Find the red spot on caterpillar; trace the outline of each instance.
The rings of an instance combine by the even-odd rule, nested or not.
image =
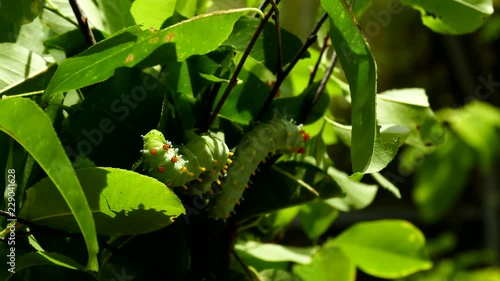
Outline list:
[[[178,157],[174,155],[171,159],[171,162],[174,163],[178,162]]]
[[[306,141],[310,140],[310,134],[306,133],[304,133],[303,136],[303,142],[307,142]]]
[[[157,153],[157,149],[153,148],[150,150],[150,152],[152,155],[156,155]]]
[[[158,168],[158,172],[163,173],[164,173],[165,169],[165,167],[163,166],[159,166]]]
[[[299,148],[298,148],[296,152],[300,154],[304,154],[305,152],[305,148],[301,147]]]
[[[163,149],[166,150],[168,150],[170,148],[170,144],[167,143],[163,145]]]

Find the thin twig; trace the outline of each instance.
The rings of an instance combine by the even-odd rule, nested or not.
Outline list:
[[[271,9],[265,16],[261,21],[245,50],[233,74],[222,96],[217,105],[211,114],[206,127],[208,129],[215,120],[222,107],[229,95],[232,89],[237,83],[237,79],[240,72],[256,41],[263,29],[266,24],[273,13]]]
[[[44,6],[44,9],[48,10],[54,13],[77,27],[79,26],[78,23],[69,17],[65,15],[49,0],[46,1],[46,3],[50,6]]]
[[[318,59],[311,73],[308,85],[311,85],[313,82],[322,59],[324,53],[328,47],[329,46],[328,41],[329,43],[329,35],[328,33],[325,37],[324,42],[319,54]]]
[[[85,15],[83,11],[76,0],[69,0],[69,2],[78,22],[78,25],[85,38],[89,44],[91,46],[97,43],[96,42],[96,41],[93,34],[88,22],[88,18]]]
[[[254,280],[253,276],[254,276],[251,271],[250,271],[248,267],[238,255],[234,249],[233,248],[232,253],[233,255],[238,262],[243,268],[248,277],[253,281]]]
[[[302,57],[305,53],[309,47],[315,43],[317,39],[317,33],[321,27],[328,17],[328,13],[324,13],[321,18],[316,24],[313,28],[305,43],[300,50],[292,60],[284,71],[281,79],[277,79],[257,117],[258,120],[262,119],[272,101],[275,97],[280,87],[284,80],[288,75],[297,63]]]
[[[311,113],[312,109],[323,93],[327,83],[333,71],[335,65],[337,61],[337,55],[335,51],[334,51],[330,59],[330,63],[323,77],[317,90],[315,95],[309,104],[305,106],[303,121],[307,120],[308,115]]]
[[[269,0],[265,0],[259,5],[258,9],[262,11],[263,12],[264,12],[269,3]]]
[[[276,33],[277,55],[277,64],[276,69],[277,75],[276,73],[277,80],[281,80],[281,78],[283,75],[283,71],[282,52],[281,31],[279,16],[279,10],[274,0],[270,0],[271,5],[273,6],[274,12],[273,18],[275,22]]]

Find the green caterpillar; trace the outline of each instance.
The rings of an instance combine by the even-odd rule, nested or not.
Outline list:
[[[244,135],[241,142],[236,146],[234,156],[221,186],[221,192],[210,202],[209,213],[209,217],[216,219],[227,219],[241,198],[251,176],[257,168],[260,162],[264,161],[269,154],[278,151],[285,153],[304,153],[304,142],[309,139],[309,135],[302,130],[302,125],[297,125],[290,121],[283,119],[275,118],[269,122],[261,123]]]
[[[183,186],[188,194],[200,195],[206,192],[213,192],[212,185],[215,181],[220,187],[220,193],[215,195],[209,204],[209,217],[216,219],[227,219],[241,198],[251,176],[260,164],[269,154],[279,151],[285,153],[304,153],[304,142],[309,139],[309,135],[302,130],[302,125],[296,125],[290,120],[275,118],[268,122],[261,123],[245,134],[240,143],[236,146],[233,160],[229,159],[233,154],[222,140],[208,135],[200,136],[192,132],[188,133],[186,137],[188,141],[186,145],[175,149],[171,142],[167,141],[161,132],[153,129],[143,137],[145,147],[141,151],[145,168],[149,175],[163,182],[169,187]]]
[[[144,145],[141,151],[145,169],[149,175],[163,182],[169,187],[183,186],[188,191],[187,183],[197,180],[190,185],[189,194],[200,194],[209,191],[212,182],[220,182],[219,177],[225,174],[226,163],[230,162],[229,157],[232,153],[223,141],[217,138],[207,135],[200,136],[192,132],[188,132],[186,136],[188,140],[187,144],[175,149],[171,142],[166,140],[163,134],[157,130],[152,130],[143,137]]]

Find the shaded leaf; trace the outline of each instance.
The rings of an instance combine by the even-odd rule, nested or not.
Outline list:
[[[323,202],[311,202],[301,208],[299,215],[299,221],[301,224],[306,235],[313,241],[320,237],[331,225],[338,216],[340,211]]]
[[[413,191],[413,198],[423,219],[429,221],[436,221],[444,216],[454,205],[468,182],[470,171],[475,163],[475,152],[462,140],[455,136],[450,136],[444,144],[436,148],[434,152],[426,157],[423,163],[417,167],[415,187]]]
[[[376,122],[376,108],[375,104],[377,71],[375,62],[371,51],[367,43],[358,27],[350,10],[346,5],[344,1],[337,1],[321,0],[322,5],[330,16],[330,37],[337,53],[350,87],[352,102],[352,147],[351,152],[353,172],[360,172],[365,173],[372,170],[372,157],[376,153],[375,140],[379,131]]]
[[[0,46],[0,91],[4,91],[21,83],[25,80],[44,72],[48,69],[48,64],[41,56],[19,45],[11,43],[2,43]]]
[[[297,263],[302,264],[306,264],[311,262],[311,255],[316,251],[316,247],[301,248],[297,247],[285,246],[277,244],[265,243],[261,243],[253,241],[248,241],[244,242],[235,244],[235,249],[239,254],[243,254],[252,256],[265,261],[271,262],[275,262],[288,261]]]
[[[332,280],[339,281],[354,281],[356,276],[356,268],[354,263],[344,254],[340,248],[336,247],[321,247],[312,257],[312,263],[305,265],[295,265],[293,268],[293,272],[299,276],[305,281],[328,281]]]
[[[31,100],[18,98],[0,100],[0,129],[5,132],[23,146],[38,163],[46,173],[54,182],[56,187],[53,191],[52,196],[61,196],[62,201],[70,211],[69,212],[70,216],[76,220],[75,227],[83,233],[89,254],[87,268],[92,270],[97,271],[98,267],[97,258],[98,246],[94,223],[91,212],[84,194],[79,182],[68,158],[65,153],[53,128],[52,123],[48,116]],[[50,203],[50,199],[45,203]]]
[[[243,195],[245,199],[240,206],[236,206],[235,210],[237,219],[243,218],[271,212],[277,210],[306,203],[318,198],[324,199],[336,197],[342,197],[343,193],[338,184],[325,172],[311,164],[307,163],[291,161],[285,162],[278,162],[268,170],[262,169],[255,179],[250,179],[253,183],[250,187]],[[303,186],[305,185],[313,187],[320,195],[317,196]]]
[[[332,198],[324,201],[329,205],[341,211],[346,212],[357,210],[364,208],[370,204],[374,200],[378,187],[375,185],[370,185],[354,181],[348,175],[343,172],[338,170],[333,167],[328,167],[328,173],[332,178],[341,188],[346,195],[344,198]]]
[[[172,223],[175,218],[186,211],[179,199],[169,188],[155,179],[131,171],[112,168],[83,168],[76,171],[95,220],[97,233],[108,235],[126,235],[147,233],[164,227]],[[50,226],[55,228],[73,232],[80,232],[70,211],[62,197],[56,195],[54,183],[47,177],[35,185],[27,191],[26,202],[19,215],[21,217],[35,223]]]
[[[26,24],[32,22],[38,15],[43,8],[43,1],[37,0],[17,0],[15,1],[2,1],[1,4],[0,15],[7,18],[14,23],[19,24]]]
[[[425,25],[436,32],[446,34],[463,34],[472,32],[476,30],[484,24],[490,15],[494,12],[492,0],[477,0],[473,1],[467,0],[454,0],[446,1],[424,0],[402,0],[401,2],[406,5],[411,6],[416,10],[420,11],[423,23]]]
[[[338,237],[327,242],[323,247],[340,247],[343,253],[362,270],[371,275],[382,278],[399,278],[407,276],[417,271],[430,269],[433,265],[425,253],[425,239],[422,233],[414,226],[408,222],[399,220],[380,220],[382,221],[365,222],[359,223],[351,227],[339,235]]]
[[[39,251],[25,254],[19,257],[16,257],[15,266],[15,271],[16,273],[26,268],[34,266],[45,266],[50,265],[55,266],[59,266],[75,270],[79,270],[84,271],[84,267],[68,257],[58,253]],[[1,279],[6,281],[15,275],[14,274],[10,274],[4,278],[6,279]]]
[[[251,57],[256,61],[266,66],[272,73],[276,73],[278,60],[277,57],[276,28],[274,24],[270,22],[267,22],[261,34],[257,40],[249,55]],[[255,31],[260,23],[260,20],[254,17],[245,16],[242,17],[235,23],[233,31],[229,37],[223,44],[234,46],[237,52],[242,53],[244,52]],[[283,66],[290,62],[302,46],[302,41],[295,35],[285,30],[281,29],[282,42],[286,42],[286,46],[282,50],[282,54]]]

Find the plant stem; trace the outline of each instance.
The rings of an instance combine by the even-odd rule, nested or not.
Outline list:
[[[206,128],[207,130],[215,120],[223,105],[227,99],[232,89],[236,85],[238,76],[257,39],[262,31],[265,25],[273,13],[273,11],[269,11],[262,20],[256,30],[251,39],[240,60],[221,98],[218,103],[216,107],[212,112],[209,119]]]
[[[328,41],[329,43],[329,35],[328,33],[326,37],[325,37],[323,45],[320,51],[320,53],[317,61],[312,72],[311,73],[308,85],[310,85],[313,83],[322,58],[324,53],[328,47],[329,46]]]
[[[77,22],[74,21],[74,20],[67,16],[62,13],[50,0],[46,0],[46,3],[50,6],[44,6],[45,9],[50,11],[54,13],[77,27],[79,26]]]
[[[300,50],[292,60],[288,66],[284,71],[281,79],[277,79],[266,100],[262,108],[257,117],[258,120],[262,119],[272,101],[275,97],[279,89],[285,78],[286,78],[293,68],[302,57],[310,46],[316,42],[317,38],[317,33],[321,27],[328,17],[328,14],[325,12],[320,19],[313,28],[305,43]]]
[[[277,59],[276,73],[277,80],[281,80],[283,75],[283,70],[282,65],[283,67],[282,56],[282,49],[281,38],[281,34],[280,30],[281,30],[279,18],[279,10],[274,0],[270,0],[271,4],[273,7],[274,13],[273,18],[275,22],[276,33]]]
[[[39,90],[41,91],[37,91],[20,94],[14,95],[4,95],[2,96],[2,100],[12,98],[23,97],[36,95],[43,94],[43,92],[46,90]]]
[[[238,262],[242,267],[247,275],[252,281],[254,280],[252,272],[250,271],[248,267],[238,255],[234,249],[233,248],[232,253],[233,255]]]
[[[306,121],[309,114],[311,113],[312,109],[323,93],[327,83],[337,61],[337,55],[335,51],[334,51],[330,59],[330,63],[323,77],[317,90],[315,95],[311,101],[307,106],[305,106],[303,118],[304,118],[304,122]]]
[[[85,38],[89,44],[91,46],[97,43],[96,42],[96,41],[93,34],[88,22],[88,18],[85,15],[83,11],[76,0],[69,0],[69,2],[78,22],[78,25]]]

